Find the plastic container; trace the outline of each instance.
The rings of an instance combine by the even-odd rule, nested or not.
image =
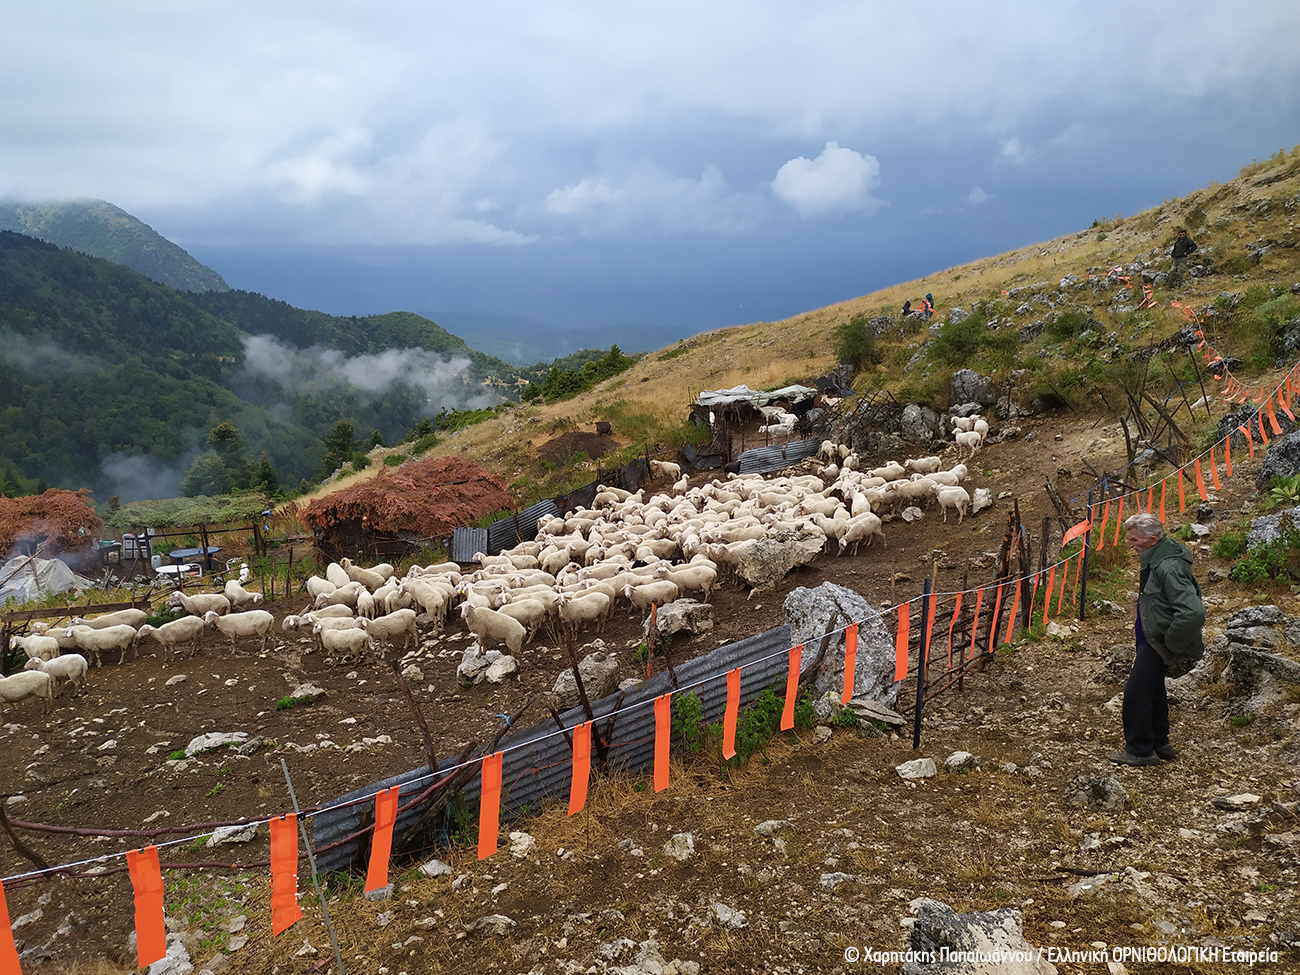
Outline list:
[[[156,570],[162,565],[162,556],[158,554],[154,554],[151,558],[151,564],[153,569]]]

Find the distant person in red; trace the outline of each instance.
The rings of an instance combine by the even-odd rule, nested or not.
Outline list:
[[[1177,236],[1172,249],[1173,266],[1169,278],[1170,287],[1181,285],[1188,257],[1197,251],[1198,245],[1189,237],[1186,229],[1180,227],[1177,231]]]
[[[928,321],[933,316],[934,306],[933,298],[931,293],[927,293],[922,303],[922,310],[923,318]]]

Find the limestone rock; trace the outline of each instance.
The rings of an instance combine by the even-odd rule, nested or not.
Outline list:
[[[230,745],[242,745],[250,739],[247,732],[238,732],[228,733],[214,732],[198,736],[192,739],[185,749],[186,756],[190,757],[203,752],[209,751]]]
[[[502,937],[510,933],[516,925],[515,921],[507,916],[499,914],[493,914],[478,918],[466,925],[466,931],[473,934]]]
[[[426,877],[435,877],[452,874],[452,868],[443,861],[437,859],[433,859],[421,865],[418,869],[420,874]]]
[[[188,951],[180,937],[168,938],[167,952],[163,958],[151,964],[147,971],[149,975],[190,975],[195,971]]]
[[[853,695],[849,706],[874,702],[888,707],[894,704],[896,697],[894,640],[875,609],[860,594],[829,582],[814,589],[799,587],[790,592],[783,605],[783,615],[791,630],[791,645],[804,644],[804,661],[810,662],[818,652],[822,636],[829,630],[835,630],[815,682],[815,692],[819,697],[831,690],[838,694],[843,689],[845,642],[844,629],[850,621],[863,621],[859,625]]]
[[[589,700],[594,701],[616,692],[619,685],[619,663],[616,657],[597,651],[579,661],[579,672]],[[556,699],[557,710],[563,711],[577,706],[580,701],[572,666],[559,673],[553,689]]]
[[[508,676],[518,672],[518,660],[513,655],[502,655],[492,662],[484,673],[484,679],[489,683],[503,683]]]
[[[1065,801],[1069,804],[1086,808],[1116,811],[1123,809],[1129,797],[1126,788],[1115,777],[1106,777],[1078,776],[1067,785],[1064,796]]]
[[[997,398],[992,378],[980,375],[971,369],[963,369],[953,374],[951,382],[952,401],[959,403],[975,402],[985,406],[993,404]]]
[[[694,838],[692,833],[677,833],[663,847],[665,855],[679,861],[684,861],[690,858],[695,852]]]
[[[754,832],[761,836],[770,837],[784,829],[790,828],[793,824],[787,820],[767,820],[754,827]]]
[[[900,421],[900,435],[905,441],[916,444],[925,445],[944,436],[944,422],[934,411],[916,404],[908,404],[903,410]]]
[[[793,567],[811,562],[823,551],[826,536],[814,527],[801,526],[794,529],[784,529],[769,533],[766,537],[741,546],[736,553],[736,575],[751,585],[755,592],[766,591],[775,587]]]
[[[713,605],[688,598],[682,598],[658,607],[656,623],[658,633],[662,636],[668,636],[683,630],[696,634],[707,632],[713,628]],[[649,624],[647,620],[647,637],[649,634]]]
[[[512,831],[509,835],[509,853],[512,858],[519,859],[526,859],[530,853],[536,849],[537,841],[532,835],[521,831]]]
[[[938,771],[932,758],[921,758],[902,763],[894,769],[901,779],[908,780],[913,780],[933,777]]]
[[[206,842],[206,847],[211,848],[219,845],[251,842],[256,838],[258,830],[258,823],[250,823],[243,825],[238,825],[216,829]]]
[[[972,495],[972,499],[970,509],[970,515],[974,515],[985,509],[992,507],[994,500],[992,491],[988,488],[981,487],[975,489]]]
[[[1058,969],[1043,958],[1039,950],[1026,941],[1023,934],[1023,917],[1020,911],[1008,908],[987,912],[959,914],[946,904],[926,898],[914,902],[918,914],[909,934],[907,947],[913,956],[901,966],[900,975],[936,975],[960,971],[964,975],[1053,975]],[[989,959],[966,962],[957,967],[943,956],[957,952],[969,953],[969,957]]]
[[[1271,482],[1276,478],[1289,480],[1300,473],[1300,432],[1290,432],[1271,441],[1255,483],[1260,491],[1266,491]],[[1284,430],[1295,425],[1279,412],[1278,420]]]
[[[971,771],[979,767],[981,763],[980,758],[967,751],[957,751],[948,756],[944,762],[945,772],[958,774]]]

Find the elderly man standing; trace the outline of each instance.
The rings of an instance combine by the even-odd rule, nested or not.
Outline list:
[[[1181,677],[1204,655],[1202,632],[1206,611],[1193,573],[1191,553],[1176,540],[1168,538],[1158,516],[1142,512],[1125,520],[1126,541],[1130,549],[1139,555],[1141,568],[1138,611],[1135,625],[1136,657],[1123,696],[1124,749],[1108,756],[1114,762],[1130,765],[1154,765],[1177,757],[1169,739],[1170,726],[1165,681],[1166,673]]]

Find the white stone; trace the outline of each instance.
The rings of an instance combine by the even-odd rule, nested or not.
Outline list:
[[[248,733],[244,732],[225,733],[214,732],[198,736],[192,739],[185,749],[186,756],[191,757],[197,754],[230,745],[240,745],[246,743],[249,739]]]
[[[932,758],[921,758],[900,764],[895,770],[900,777],[905,780],[912,780],[933,777],[938,771]]]
[[[518,672],[518,662],[515,657],[508,655],[503,655],[494,660],[487,669],[485,675],[485,680],[490,683],[502,683],[511,675]]]
[[[183,674],[175,674],[166,681],[164,686],[172,686],[183,682],[187,680],[187,675]]]
[[[206,846],[210,848],[220,845],[227,844],[245,843],[250,842],[256,838],[258,829],[258,823],[250,823],[216,829],[207,841]]]
[[[525,832],[515,831],[509,834],[510,845],[509,852],[511,857],[517,859],[524,859],[536,848],[537,842],[533,836]]]
[[[452,868],[444,862],[438,859],[434,859],[423,864],[418,869],[420,874],[427,877],[434,877],[452,874]]]
[[[663,850],[666,855],[678,861],[684,861],[693,855],[695,851],[693,833],[677,833],[664,846]]]

